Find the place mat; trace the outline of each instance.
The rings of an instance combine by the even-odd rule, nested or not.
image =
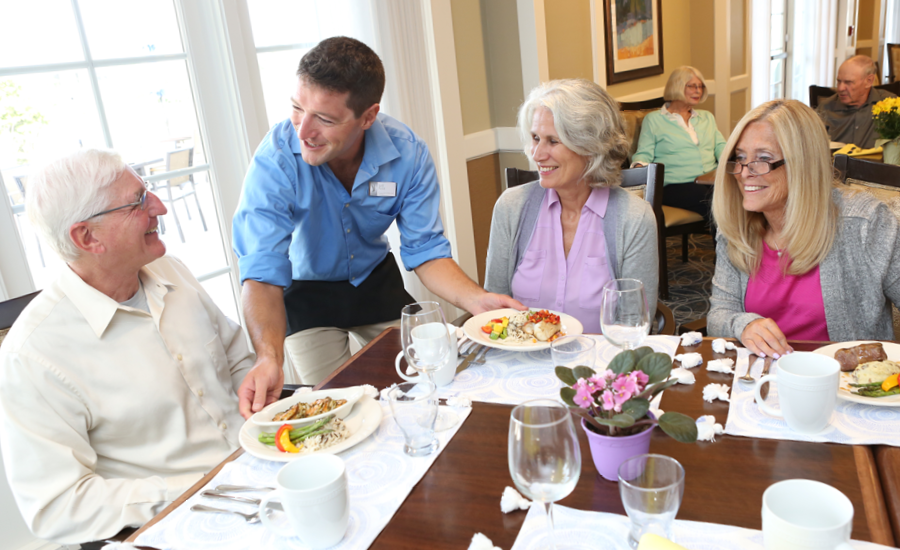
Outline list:
[[[553,512],[555,535],[558,550],[589,550],[604,549],[631,550],[627,541],[631,523],[627,516],[600,512],[585,511],[554,505]],[[764,549],[762,531],[725,525],[676,519],[673,528],[673,541],[688,549],[699,550],[759,550]],[[529,510],[525,521],[511,550],[534,550],[549,546],[546,516],[542,505],[533,505]],[[857,550],[890,548],[877,544],[855,540],[850,544]]]
[[[895,446],[900,446],[900,433],[895,429],[900,418],[900,409],[892,407],[883,407],[854,403],[839,398],[830,424],[823,432],[813,435],[800,434],[791,430],[783,419],[770,416],[760,410],[754,399],[755,387],[741,383],[736,377],[746,374],[737,368],[732,386],[729,409],[725,429],[725,434],[759,438],[816,442],[828,442],[855,445],[881,444]],[[777,383],[769,383],[769,393],[765,403],[779,409]],[[753,377],[759,379],[764,361],[757,361],[752,368]],[[777,373],[777,363],[773,363],[769,374]]]
[[[475,401],[513,405],[517,405],[527,400],[541,398],[557,398],[562,384],[555,374],[550,349],[527,352],[520,352],[492,349],[485,354],[486,362],[480,365],[476,364],[457,374],[452,383],[439,389],[441,396],[460,395]],[[602,371],[621,350],[599,335],[588,335],[597,341],[597,355],[595,370]],[[658,352],[666,353],[673,358],[680,342],[679,336],[648,336],[643,345],[649,346]]]
[[[384,415],[378,430],[366,440],[339,454],[346,464],[351,506],[349,528],[343,539],[334,549],[367,549],[387,524],[413,488],[425,474],[470,414],[471,408],[454,408],[461,420],[455,427],[435,434],[441,443],[439,451],[428,456],[413,458],[402,453],[403,437],[392,416],[389,404],[381,400]],[[306,548],[297,537],[285,538],[270,531],[260,523],[248,524],[243,518],[230,514],[197,513],[189,510],[192,505],[200,503],[215,507],[251,513],[256,509],[253,505],[233,503],[220,499],[202,498],[198,492],[165,518],[137,537],[135,545],[152,547],[161,550],[191,549],[242,550],[249,548],[265,548],[269,550]],[[255,458],[245,452],[234,461],[227,464],[204,489],[209,489],[221,484],[229,484],[262,487],[275,487],[275,475],[285,464]],[[286,521],[285,515],[271,511],[273,519]],[[240,493],[244,496],[260,499],[261,493]]]

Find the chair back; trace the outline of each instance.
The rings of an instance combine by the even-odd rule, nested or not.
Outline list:
[[[642,122],[645,116],[650,113],[657,110],[665,104],[665,100],[662,97],[648,100],[635,102],[620,102],[619,104],[624,123],[626,136],[630,145],[628,157],[629,161],[637,150]]]
[[[37,291],[32,293],[8,300],[0,303],[0,330],[6,329],[10,328],[21,313],[25,308],[41,291]]]
[[[181,149],[177,149],[166,153],[166,172],[191,167],[193,163],[193,147]],[[171,187],[179,187],[191,179],[191,174],[170,179],[167,184]]]
[[[809,86],[810,106],[811,108],[816,109],[820,100],[834,95],[837,93],[834,89],[826,87],[814,85]],[[900,96],[900,81],[893,81],[887,84],[873,86],[874,88],[890,92],[896,95]]]
[[[668,296],[668,286],[666,252],[666,239],[665,235],[666,223],[662,205],[664,177],[664,164],[658,163],[651,163],[646,166],[621,170],[621,176],[622,180],[621,187],[631,190],[643,186],[643,197],[651,206],[657,227],[658,255],[658,265],[659,269],[658,278],[659,295],[664,297]]]
[[[539,179],[539,173],[535,171],[524,170],[516,168],[506,168],[505,171],[507,182],[507,188],[510,188],[522,185]]]
[[[887,51],[889,74],[889,82],[893,83],[900,82],[900,44],[895,44],[887,43]]]

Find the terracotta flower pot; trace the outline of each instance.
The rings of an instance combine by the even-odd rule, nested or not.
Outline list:
[[[581,424],[588,438],[592,456],[595,467],[603,478],[612,481],[618,481],[618,468],[625,461],[635,456],[648,453],[653,430],[655,426],[633,435],[618,437],[607,436],[599,434],[589,429],[587,424],[583,418]]]

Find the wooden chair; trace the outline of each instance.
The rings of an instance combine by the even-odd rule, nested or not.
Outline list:
[[[889,83],[895,83],[900,82],[900,44],[893,44],[887,43],[887,52],[889,73],[888,77]]]
[[[175,220],[179,236],[182,242],[186,242],[183,233],[174,203],[178,200],[182,200],[189,220],[192,219],[187,203],[186,196],[194,195],[203,230],[208,231],[194,185],[193,174],[156,182],[151,184],[151,190],[158,195],[159,187],[165,186],[166,197],[160,196],[162,200],[169,203],[171,207],[171,213]],[[165,172],[187,168],[193,166],[193,147],[178,149],[166,153]],[[164,218],[160,217],[160,231],[165,234]],[[173,196],[172,192],[173,188],[181,194]]]
[[[820,101],[825,98],[835,95],[837,93],[834,89],[822,86],[812,85],[809,87],[810,107],[816,109]],[[900,96],[900,80],[886,84],[873,86],[874,88],[884,90],[894,94]]]

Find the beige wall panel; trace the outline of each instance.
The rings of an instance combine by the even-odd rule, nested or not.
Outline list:
[[[873,28],[875,19],[875,5],[877,0],[858,0],[857,36],[857,40],[871,40],[875,38],[875,33]],[[858,49],[856,53],[861,54],[861,53]]]
[[[516,0],[481,0],[483,28],[483,40],[485,45],[487,64],[487,73],[491,123],[491,127],[515,127],[517,110],[523,101],[523,83],[519,42]]]
[[[864,55],[874,59],[877,61],[877,57],[873,57],[872,50],[872,48],[866,47],[864,48],[857,48],[854,52],[858,55]],[[877,81],[876,84],[878,84]]]
[[[500,176],[500,168],[499,153],[494,154],[467,161],[467,168],[470,200],[471,206],[476,258],[479,284],[483,286],[487,251],[489,241],[491,220],[494,205],[500,194],[502,187]]]
[[[709,94],[705,102],[698,104],[697,108],[703,110],[709,111],[711,113],[715,113],[715,95]]]
[[[728,125],[729,133],[736,127],[739,122],[748,111],[748,105],[747,90],[739,90],[731,94],[730,113],[730,124]],[[727,142],[728,136],[727,134],[725,137]]]
[[[714,72],[714,40],[715,36],[714,27],[714,0],[695,0],[690,3],[690,31],[689,35],[690,45],[690,63],[685,63],[696,68],[708,79],[712,79]],[[664,39],[668,30],[664,29]]]
[[[480,0],[453,0],[451,4],[452,21],[453,27],[464,134],[471,134],[492,128],[486,64],[485,46],[483,40]]]
[[[550,79],[575,78],[593,79],[593,65],[590,4],[589,0],[555,0],[545,3],[545,14],[549,73]]]
[[[672,70],[680,66],[692,64],[692,48],[691,37],[695,31],[694,22],[691,16],[692,4],[691,0],[664,0],[662,4],[664,74],[608,86],[608,90],[613,97],[620,97],[655,88],[663,88]],[[701,70],[706,77],[706,72]]]
[[[730,28],[731,33],[730,40],[730,71],[732,77],[742,75],[747,72],[746,63],[745,37],[749,28],[745,0],[730,0],[731,7]]]

